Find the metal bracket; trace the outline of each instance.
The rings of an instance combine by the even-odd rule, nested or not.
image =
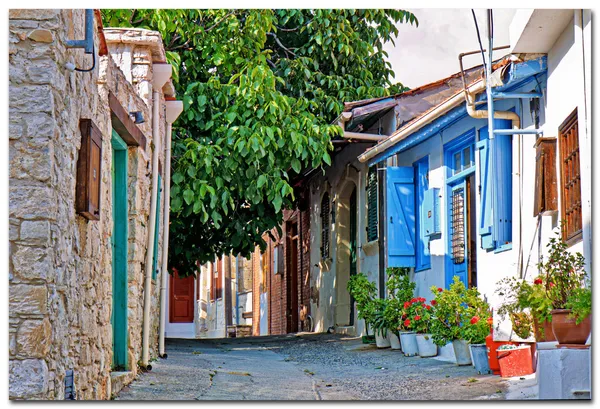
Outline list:
[[[94,51],[94,14],[93,9],[86,9],[85,14],[85,39],[81,40],[66,40],[66,48],[84,48],[86,54],[92,54]]]

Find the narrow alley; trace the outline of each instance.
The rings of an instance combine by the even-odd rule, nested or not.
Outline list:
[[[417,357],[404,357],[401,352],[388,349],[379,351],[374,345],[363,345],[360,339],[330,334],[297,334],[297,335],[205,340],[167,340],[168,357],[152,363],[153,370],[141,374],[114,399],[121,400],[374,400],[458,400],[473,399],[497,400],[506,399],[507,383],[495,375],[478,375],[472,366],[458,366],[453,363]]]

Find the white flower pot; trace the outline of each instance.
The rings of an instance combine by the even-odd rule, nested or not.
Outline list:
[[[388,336],[392,350],[401,350],[401,345],[400,340],[398,334],[393,331],[388,331]]]
[[[462,340],[453,340],[452,343],[456,359],[456,364],[460,366],[465,365],[472,365],[470,350],[466,341]]]
[[[402,350],[405,356],[414,356],[418,355],[418,348],[416,338],[416,334],[413,332],[400,332],[400,338],[401,342]]]
[[[387,333],[385,337],[381,331],[375,330],[376,347],[381,348],[388,348],[391,346],[390,341],[387,336]]]
[[[418,352],[420,357],[432,357],[438,355],[437,345],[434,344],[431,334],[417,334],[416,339],[418,348]]]

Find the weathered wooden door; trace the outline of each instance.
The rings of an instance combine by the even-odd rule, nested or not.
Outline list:
[[[190,323],[194,321],[194,285],[195,281],[194,276],[189,276],[184,278],[180,278],[178,273],[176,270],[170,277],[170,291],[169,322],[174,323]]]
[[[127,186],[127,145],[113,129],[111,142],[112,148],[112,167],[111,171],[112,181],[112,209],[113,219],[112,250],[112,278],[113,304],[111,320],[113,328],[113,369],[120,370],[128,369],[127,355],[128,339],[128,322],[127,315],[128,293],[128,209]]]
[[[298,244],[298,227],[297,223],[289,223],[287,231],[287,267],[286,272],[287,318],[286,322],[287,326],[286,331],[288,333],[297,332],[298,330],[299,319],[298,314]]]

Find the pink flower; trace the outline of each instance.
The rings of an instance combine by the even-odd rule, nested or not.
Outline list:
[[[551,287],[551,288],[555,286],[555,284],[551,282],[549,283],[549,287]]]

